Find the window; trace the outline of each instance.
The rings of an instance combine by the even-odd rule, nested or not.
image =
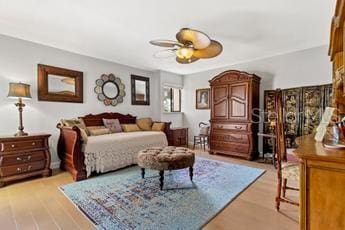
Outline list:
[[[179,88],[165,87],[163,89],[163,108],[164,112],[181,112],[181,91]]]

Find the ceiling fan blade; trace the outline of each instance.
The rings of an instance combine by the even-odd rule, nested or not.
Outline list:
[[[189,64],[194,62],[198,60],[199,60],[199,58],[193,57],[190,58],[192,59],[184,59],[177,57],[176,56],[176,61],[181,64]]]
[[[192,43],[194,48],[197,49],[203,49],[209,46],[211,42],[210,38],[204,33],[203,32],[187,28],[182,28],[176,35],[176,37],[179,42],[185,44]]]
[[[211,40],[211,43],[207,48],[203,49],[199,49],[195,50],[193,56],[197,57],[198,58],[212,58],[217,56],[222,52],[223,48],[221,44],[217,41],[213,40]]]
[[[151,43],[150,44],[157,46],[164,47],[174,47],[176,46],[181,47],[184,45],[176,41],[168,40],[153,40],[149,42]]]
[[[176,50],[178,49],[164,49],[166,50],[161,50],[157,52],[153,55],[156,58],[168,58],[176,56]]]

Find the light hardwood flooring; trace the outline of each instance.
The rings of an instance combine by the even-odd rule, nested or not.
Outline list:
[[[8,230],[15,229],[47,229],[51,230],[56,229],[94,229],[92,223],[59,191],[58,186],[73,182],[71,177],[67,172],[63,172],[56,170],[51,178],[39,178],[9,185],[0,189],[0,229]],[[272,165],[254,162],[250,162],[219,155],[211,155],[201,152],[198,155],[228,162],[240,164],[265,169],[267,172],[242,193],[203,228],[208,230],[219,229],[250,230],[248,229],[265,230],[286,230],[298,229],[298,208],[288,204],[281,204],[281,212],[275,211],[275,204],[274,200],[276,192],[276,172]],[[292,199],[298,200],[298,193],[289,191],[287,195],[292,194]]]

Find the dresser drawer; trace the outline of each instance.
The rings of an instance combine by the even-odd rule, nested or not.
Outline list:
[[[213,129],[226,130],[242,131],[246,131],[249,130],[249,125],[247,124],[235,124],[219,123],[213,123],[212,126]]]
[[[249,144],[249,135],[237,133],[230,133],[232,134],[227,133],[214,131],[211,135],[211,139],[215,141],[230,142],[234,142],[238,143]]]
[[[44,159],[43,161],[38,161],[20,165],[10,166],[0,167],[0,176],[9,176],[26,173],[30,173],[30,172],[39,170],[44,169],[46,163]]]
[[[45,159],[45,152],[43,151],[35,151],[37,152],[32,152],[17,154],[11,154],[0,156],[0,166],[5,166],[16,165],[26,163],[30,163],[36,161],[40,161]]]
[[[1,143],[1,150],[2,152],[6,152],[22,150],[29,150],[39,148],[43,148],[44,146],[44,140],[42,139],[38,139],[36,140],[31,140],[19,141],[7,142]]]
[[[212,139],[211,144],[211,149],[218,150],[222,150],[232,152],[244,153],[248,153],[249,149],[249,145],[244,144],[240,144],[232,142],[228,142],[214,141]]]
[[[175,138],[186,137],[187,133],[187,130],[185,129],[174,129],[176,130],[172,130],[173,134],[174,139]]]

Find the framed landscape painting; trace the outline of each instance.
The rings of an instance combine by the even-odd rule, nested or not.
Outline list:
[[[196,109],[210,109],[210,88],[206,88],[202,89],[197,89],[196,92]]]

